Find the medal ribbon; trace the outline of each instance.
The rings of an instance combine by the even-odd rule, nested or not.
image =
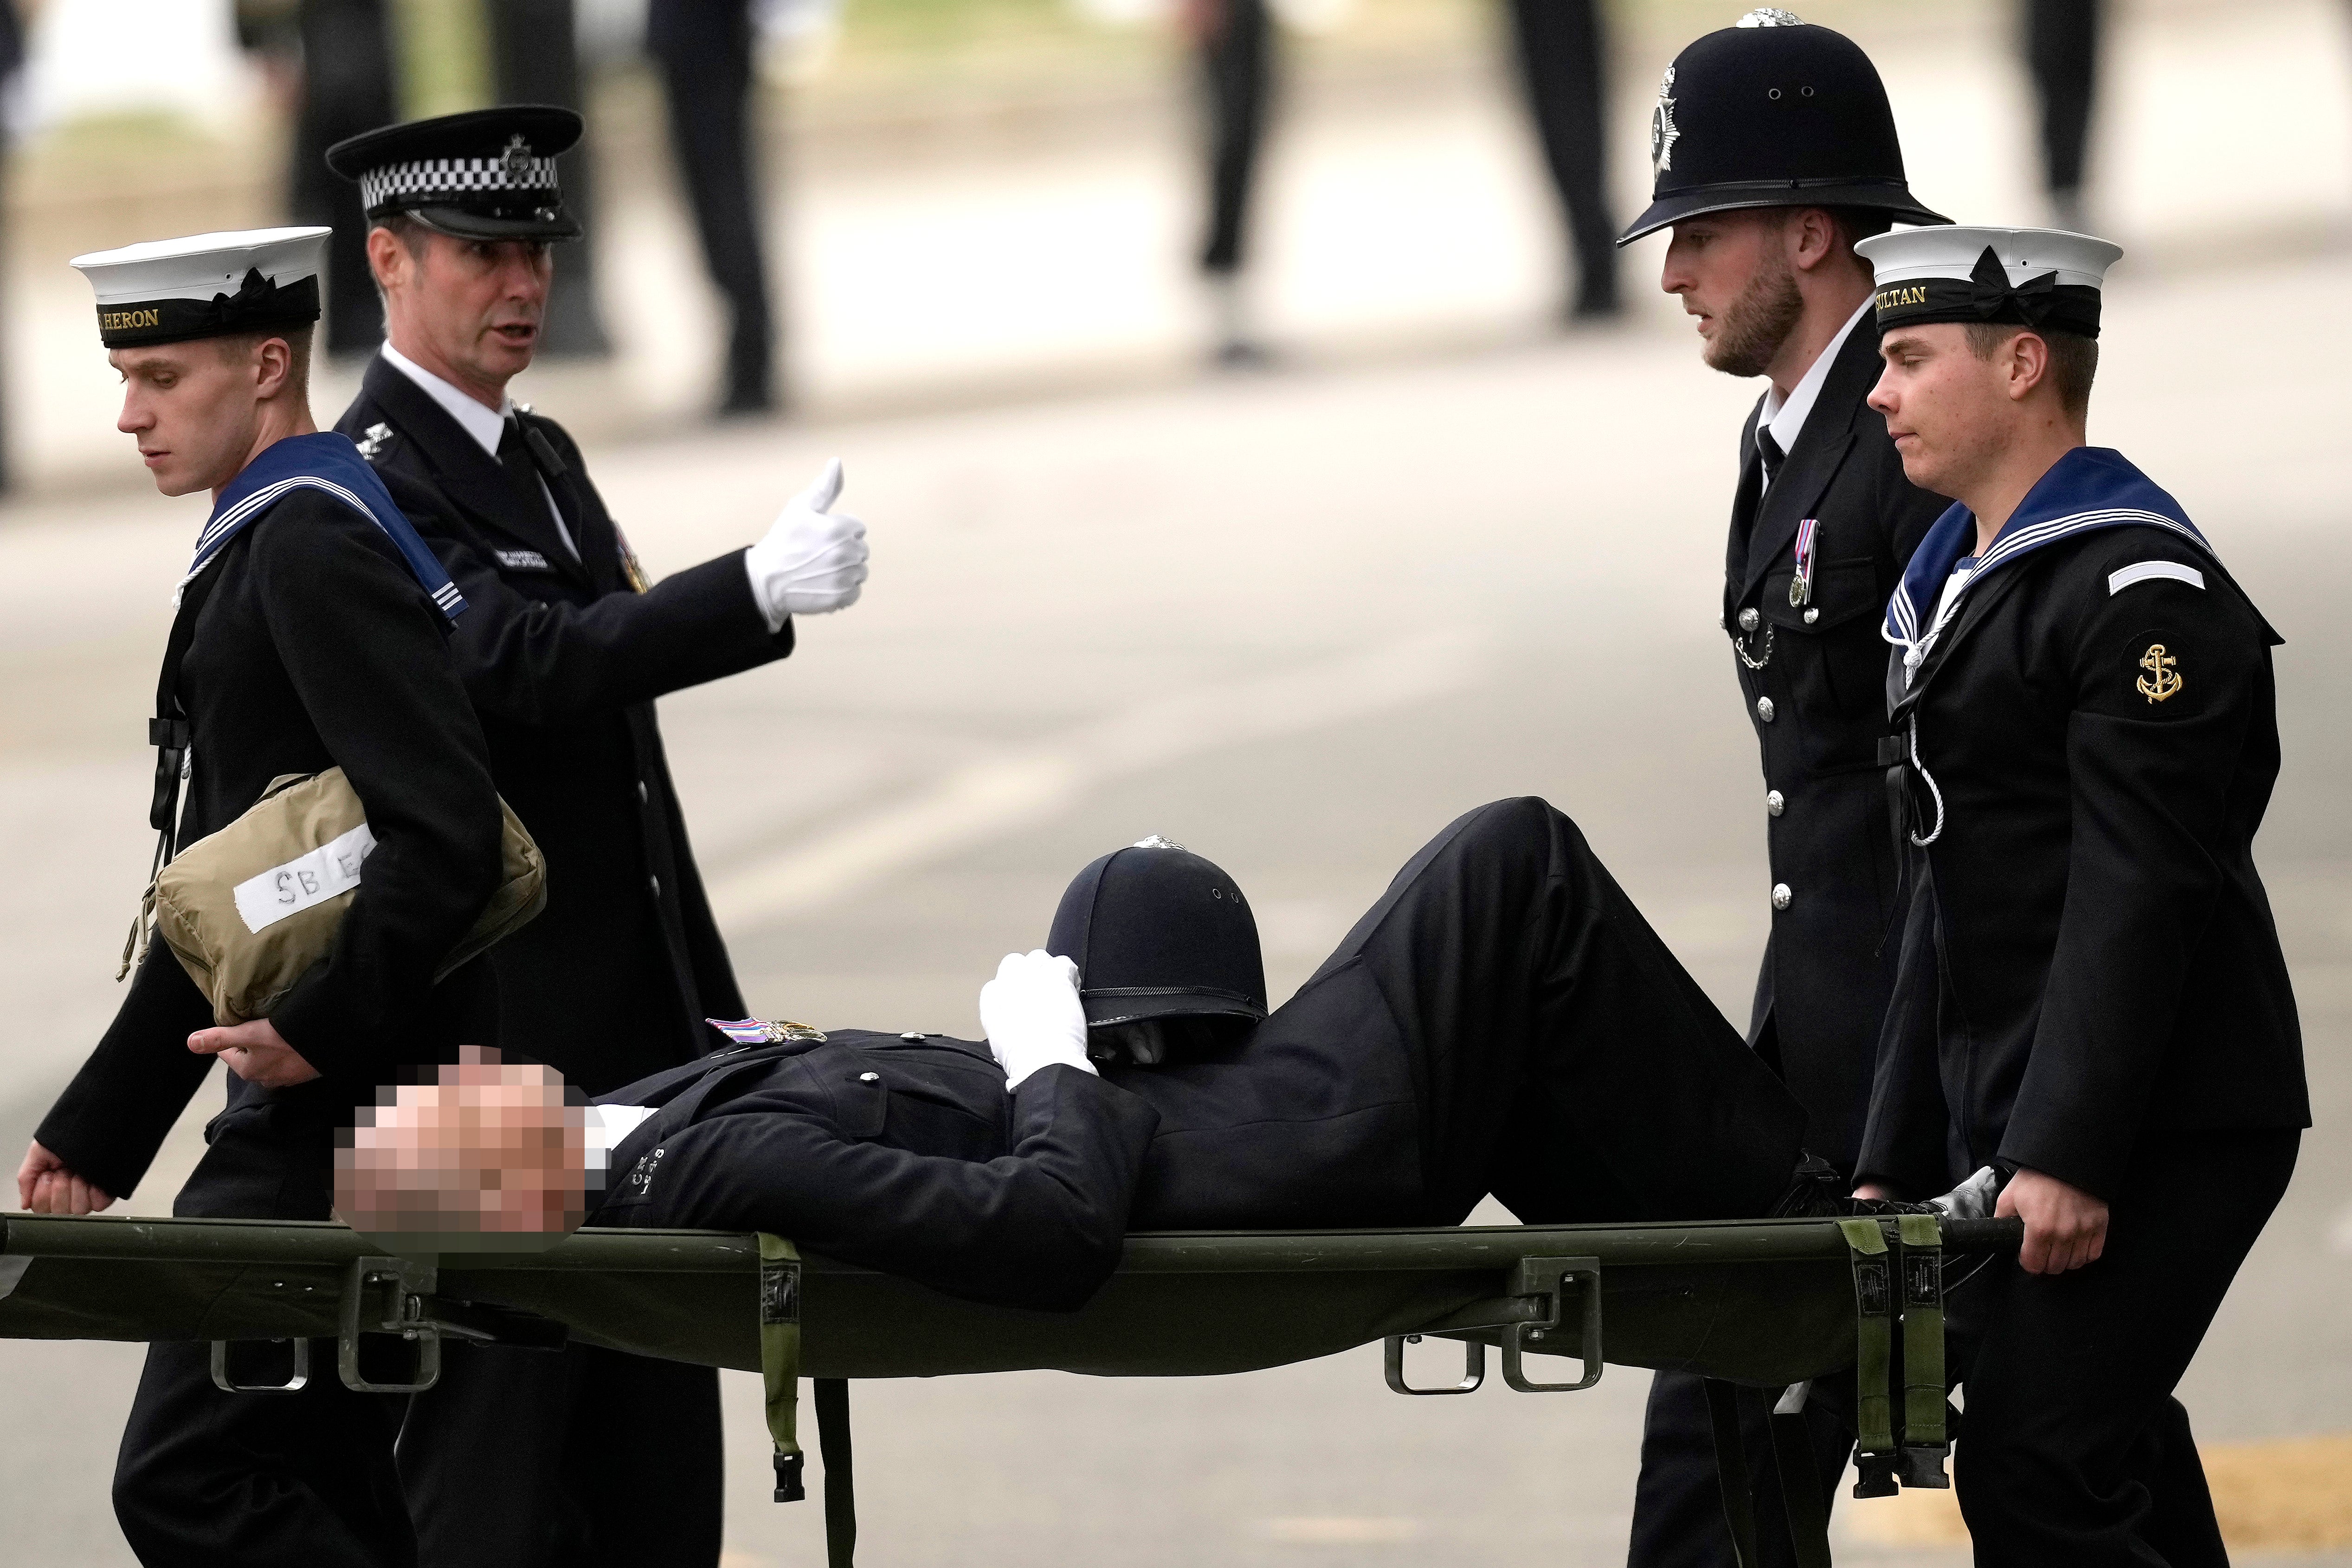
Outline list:
[[[1790,601],[1792,607],[1802,605],[1810,600],[1818,523],[1817,517],[1801,520],[1794,547],[1796,570],[1790,588]]]

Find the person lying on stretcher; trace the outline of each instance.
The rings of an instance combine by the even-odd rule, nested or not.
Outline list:
[[[979,998],[987,1040],[742,1022],[730,1047],[579,1106],[548,1071],[499,1063],[490,1052],[394,1094],[338,1154],[338,1211],[359,1230],[427,1249],[512,1249],[582,1224],[772,1231],[808,1249],[987,1302],[1060,1310],[1080,1306],[1114,1269],[1127,1231],[1454,1225],[1490,1193],[1528,1224],[1852,1213],[1839,1173],[1803,1151],[1804,1113],[1660,941],[1566,816],[1540,800],[1517,798],[1471,810],[1423,846],[1297,995],[1269,1015],[1255,922],[1238,887],[1212,862],[1157,838],[1096,860],[1067,889],[1044,949],[1007,956]]]

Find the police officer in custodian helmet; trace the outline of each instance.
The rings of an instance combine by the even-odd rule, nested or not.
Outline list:
[[[450,645],[482,725],[497,783],[547,857],[546,912],[495,958],[504,1050],[551,1065],[592,1094],[700,1055],[719,1042],[702,1020],[746,1011],[706,898],[665,759],[654,698],[781,659],[793,650],[795,619],[853,603],[866,575],[864,525],[829,509],[840,485],[838,465],[785,507],[764,539],[649,583],[562,426],[506,395],[539,345],[557,243],[582,235],[559,190],[556,159],[580,139],[581,117],[564,108],[525,104],[383,127],[336,145],[328,162],[362,190],[370,261],[385,302],[386,340],[341,423],[457,579],[472,608]],[[709,1371],[578,1346],[560,1354],[475,1346],[453,1351],[439,1387],[415,1401],[401,1449],[422,1564],[526,1568],[542,1562],[715,1564],[719,1544],[717,1384]],[[605,1458],[572,1414],[591,1407],[664,1435],[634,1457],[634,1489],[625,1497],[602,1481]]]
[[[1654,199],[1620,243],[1671,228],[1661,282],[1693,314],[1710,368],[1768,383],[1741,434],[1721,605],[1742,694],[1761,749],[1772,926],[1756,991],[1748,1040],[1781,1075],[1809,1115],[1808,1145],[1850,1176],[1863,1125],[1876,1042],[1894,974],[1897,869],[1875,748],[1886,730],[1879,615],[1914,548],[1948,502],[1910,485],[1883,419],[1864,404],[1881,368],[1870,313],[1874,276],[1853,244],[1895,224],[1946,223],[1910,194],[1889,100],[1868,56],[1840,34],[1769,7],[1693,42],[1664,73],[1652,118]],[[1661,1373],[1654,1384],[1633,1532],[1633,1568],[1732,1563],[1705,1394],[1695,1376]],[[1743,1395],[1761,1549],[1784,1553],[1788,1539],[1763,1402]],[[1814,1390],[1803,1415],[1824,1498],[1832,1490],[1854,1439],[1834,1390]]]

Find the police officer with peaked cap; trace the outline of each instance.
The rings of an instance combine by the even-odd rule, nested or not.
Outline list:
[[[1888,97],[1870,59],[1851,39],[1770,7],[1692,42],[1664,73],[1651,120],[1654,198],[1620,243],[1671,228],[1661,283],[1694,316],[1709,367],[1768,383],[1741,433],[1721,611],[1743,699],[1759,744],[1772,925],[1750,1015],[1749,1043],[1777,1069],[1809,1114],[1808,1145],[1850,1176],[1861,1132],[1878,1032],[1892,980],[1898,871],[1874,748],[1885,732],[1878,615],[1913,549],[1947,502],[1909,484],[1883,420],[1864,404],[1881,367],[1869,319],[1873,276],[1853,246],[1895,223],[1944,223],[1910,193]],[[1705,1391],[1696,1377],[1663,1372],[1654,1379],[1633,1529],[1633,1568],[1731,1563]],[[1742,1395],[1760,1549],[1775,1563],[1789,1548],[1764,1400]],[[1825,1499],[1833,1490],[1853,1437],[1836,1390],[1809,1390],[1802,1417]]]
[[[550,244],[581,235],[558,188],[555,159],[581,136],[581,118],[565,108],[520,105],[385,127],[336,145],[328,162],[360,185],[369,221],[368,254],[385,303],[387,339],[341,423],[438,552],[473,606],[451,646],[485,730],[499,789],[538,840],[550,872],[546,912],[495,955],[505,1050],[551,1064],[592,1093],[700,1054],[712,1041],[703,1019],[746,1011],[705,894],[667,766],[653,703],[656,696],[783,658],[794,646],[793,617],[839,610],[856,600],[866,569],[863,524],[828,510],[841,484],[838,465],[786,507],[764,539],[649,583],[563,428],[506,396],[536,349],[553,263]],[[711,1563],[719,1544],[717,1389],[712,1373],[581,1347],[561,1355],[478,1347],[454,1354],[438,1390],[415,1401],[402,1452],[425,1564],[527,1564],[549,1560]],[[665,1435],[633,1459],[637,1485],[623,1502],[570,1413],[589,1406],[637,1411],[644,1428]]]
[[[1915,476],[1958,498],[1921,543],[1885,612],[1886,694],[1896,727],[1884,755],[1904,800],[1909,878],[1898,973],[1858,1169],[1867,1191],[1936,1192],[1953,1173],[1990,1166],[2007,1177],[1997,1211],[2025,1221],[2018,1260],[1995,1262],[1957,1327],[1967,1408],[1953,1475],[1979,1564],[2223,1565],[2228,1562],[2177,1385],[2289,1180],[2310,1113],[2296,1005],[2252,845],[2281,768],[2270,626],[2177,499],[2117,451],[2086,444],[2111,243],[2056,230],[1925,229],[1869,239],[1885,371],[1873,394]]]
[[[132,1192],[217,1054],[231,1068],[226,1107],[205,1126],[206,1152],[172,1206],[179,1217],[326,1221],[336,1131],[409,1064],[445,1061],[495,1025],[495,1000],[479,961],[436,983],[436,971],[475,921],[499,882],[500,813],[481,731],[445,645],[467,602],[348,439],[313,425],[307,388],[327,229],[311,227],[193,235],[75,258],[97,291],[99,332],[125,383],[122,420],[164,495],[211,490],[215,506],[178,594],[149,737],[161,750],[149,823],[163,832],[159,859],[239,819],[278,777],[341,769],[362,803],[374,841],[328,952],[264,1017],[226,1024],[163,941],[147,948],[114,1021],[43,1121],[19,1175],[19,1200],[35,1211],[86,1213]],[[185,1568],[404,1568],[415,1556],[392,1454],[400,1402],[320,1378],[278,1397],[217,1388],[204,1343],[152,1344],[121,1446],[112,1494],[124,1536],[143,1563]],[[290,1356],[234,1354],[224,1375],[252,1384],[282,1383]]]

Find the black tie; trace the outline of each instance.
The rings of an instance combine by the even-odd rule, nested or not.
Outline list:
[[[535,520],[548,514],[548,499],[542,489],[541,476],[517,418],[510,413],[505,419],[498,450],[499,461],[507,473],[511,489],[524,508],[525,515]]]
[[[1769,487],[1786,455],[1768,426],[1759,425],[1756,434],[1757,445],[1763,466],[1765,486]]]

